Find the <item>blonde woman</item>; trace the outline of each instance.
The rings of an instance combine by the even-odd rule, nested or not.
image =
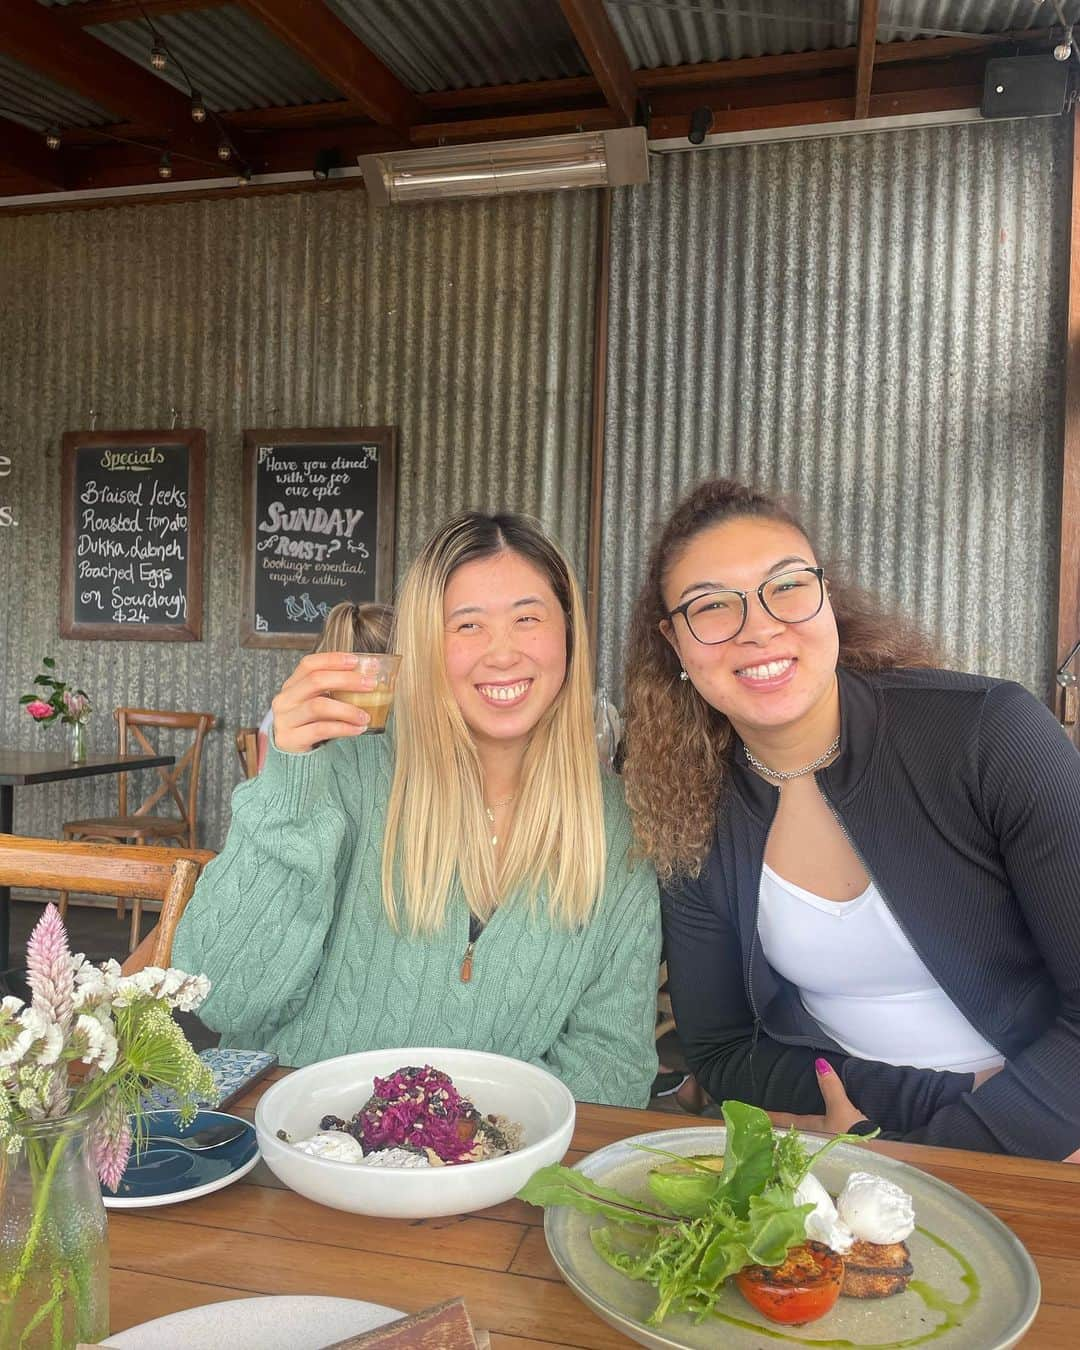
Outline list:
[[[449,521],[430,540],[404,579],[395,620],[394,647],[403,654],[393,716],[385,735],[366,735],[366,713],[328,695],[371,688],[360,658],[330,651],[306,656],[275,698],[273,742],[263,774],[237,788],[226,847],[204,875],[177,932],[174,960],[213,981],[201,1015],[229,1046],[270,1049],[294,1067],[350,1051],[398,1046],[449,1045],[497,1052],[543,1065],[562,1078],[580,1100],[644,1107],[656,1069],[653,1033],[659,942],[658,890],[652,868],[630,857],[631,832],[618,781],[601,778],[593,741],[590,662],[580,593],[564,555],[533,522],[518,516],[466,513]]]
[[[358,603],[342,602],[333,607],[327,616],[323,630],[314,648],[313,652],[357,652],[380,653],[387,651],[393,618],[392,606],[373,602]],[[274,712],[270,708],[263,719],[257,732],[257,768],[261,773],[268,751]]]

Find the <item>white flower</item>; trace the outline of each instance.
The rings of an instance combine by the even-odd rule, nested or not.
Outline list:
[[[148,966],[141,970],[119,980],[113,998],[114,1006],[123,1007],[143,998],[165,1001],[170,1008],[178,1008],[183,1011],[192,1011],[202,1003],[209,992],[210,985],[206,976],[191,976],[179,969]]]
[[[63,1029],[42,1010],[27,1006],[20,1012],[14,1022],[20,1029],[0,1050],[0,1068],[17,1065],[28,1060],[42,1066],[50,1066],[56,1063],[62,1053],[64,1042]]]
[[[175,968],[165,969],[160,985],[159,996],[170,1000],[174,997],[187,980],[186,973]]]
[[[119,981],[111,996],[111,1005],[115,1009],[128,1007],[146,997],[145,993],[135,982],[135,976],[125,977]]]
[[[21,1029],[0,1050],[0,1068],[18,1065],[23,1059],[33,1042],[33,1032],[24,1026],[20,1018],[16,1023]]]
[[[211,985],[209,979],[205,975],[187,976],[172,1005],[184,1012],[191,1012],[198,1008],[206,999],[210,991]]]
[[[0,1024],[14,1019],[19,1013],[24,1006],[23,1001],[16,997],[8,996],[0,1000]]]
[[[111,959],[99,965],[87,961],[82,953],[72,956],[72,965],[73,975],[76,985],[105,982],[112,985],[120,976],[121,972],[120,967],[115,960]]]
[[[47,1066],[55,1064],[63,1051],[64,1043],[64,1036],[62,1027],[43,1010],[31,1007],[25,1010],[20,1016],[20,1020],[25,1030],[29,1030],[32,1036],[30,1053],[38,1065]]]
[[[99,1064],[104,1073],[114,1066],[118,1051],[118,1044],[110,1022],[102,1023],[96,1016],[80,1015],[77,1019],[72,1038],[72,1044],[79,1059],[88,1065]]]
[[[120,978],[120,967],[114,960],[110,960],[99,966],[87,962],[80,956],[72,959],[75,985],[74,1004],[75,1010],[92,1011],[95,1005],[111,1002]]]

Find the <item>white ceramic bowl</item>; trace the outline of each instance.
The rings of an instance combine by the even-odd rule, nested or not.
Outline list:
[[[278,1178],[298,1193],[332,1208],[382,1217],[421,1218],[465,1213],[495,1205],[512,1197],[538,1169],[564,1158],[575,1124],[575,1103],[567,1087],[545,1070],[504,1056],[461,1049],[409,1048],[359,1052],[304,1067],[279,1080],[262,1096],[256,1108],[255,1123],[261,1155]],[[373,1080],[401,1067],[430,1065],[450,1075],[457,1089],[484,1114],[501,1114],[523,1125],[525,1146],[509,1155],[480,1162],[436,1168],[377,1168],[307,1156],[277,1137],[281,1129],[295,1139],[315,1134],[325,1114],[350,1119],[371,1096]]]

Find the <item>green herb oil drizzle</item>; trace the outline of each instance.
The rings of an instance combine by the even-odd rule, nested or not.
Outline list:
[[[917,1231],[948,1253],[960,1265],[962,1281],[969,1291],[960,1304],[947,1299],[941,1290],[922,1281],[912,1279],[907,1287],[919,1297],[928,1309],[943,1314],[943,1320],[928,1332],[913,1338],[887,1342],[857,1342],[846,1339],[808,1339],[714,1310],[712,1316],[731,1325],[746,1329],[765,1338],[821,1350],[908,1350],[939,1338],[960,1325],[980,1298],[980,1283],[972,1266],[960,1252],[944,1240],[925,1228],[918,1227]]]

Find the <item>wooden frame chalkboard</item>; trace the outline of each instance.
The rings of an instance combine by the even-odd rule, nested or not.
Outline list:
[[[61,590],[60,635],[64,638],[148,641],[201,641],[202,632],[205,474],[206,437],[203,429],[74,431],[63,434],[61,474]]]
[[[390,603],[393,595],[394,536],[396,499],[396,431],[392,427],[340,428],[250,429],[243,433],[243,552],[241,645],[245,647],[310,649],[321,630],[327,611],[340,601]]]

